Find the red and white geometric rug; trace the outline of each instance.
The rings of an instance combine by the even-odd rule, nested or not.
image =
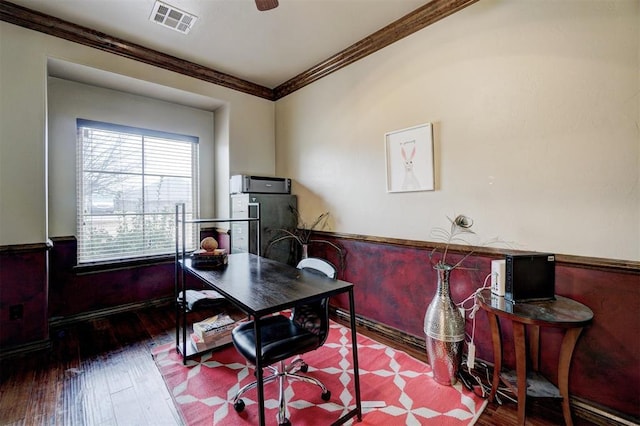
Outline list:
[[[355,424],[392,426],[409,425],[473,425],[488,402],[470,392],[459,383],[454,386],[443,386],[433,381],[430,366],[400,351],[395,350],[358,333],[358,349],[363,421]],[[246,407],[242,413],[236,413],[231,402],[238,388],[254,380],[253,369],[236,351],[232,345],[188,362],[184,366],[172,343],[153,349],[154,358],[185,424],[190,426],[209,425],[221,426],[258,424],[257,391],[250,391],[243,397]],[[332,393],[330,401],[324,402],[317,387],[296,381],[290,382],[286,390],[288,417],[294,426],[309,426],[328,425],[355,407],[350,330],[332,321],[329,337],[323,347],[302,356],[309,365],[308,373],[321,380]],[[277,425],[278,391],[276,381],[265,386],[266,425]]]

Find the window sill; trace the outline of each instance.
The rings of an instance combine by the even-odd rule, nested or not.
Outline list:
[[[113,271],[127,269],[163,264],[173,263],[175,260],[175,255],[172,254],[151,256],[133,259],[119,260],[114,260],[99,262],[95,262],[77,265],[72,268],[77,275],[82,275]]]

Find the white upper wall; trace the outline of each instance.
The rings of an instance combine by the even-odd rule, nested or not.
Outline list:
[[[441,21],[276,102],[276,141],[277,175],[292,177],[302,216],[308,222],[324,210],[331,211],[334,231],[415,240],[432,240],[431,229],[449,225],[446,218],[461,213],[474,217],[478,243],[497,237],[512,243],[512,248],[617,259],[640,260],[640,234],[639,33],[640,13],[637,1],[522,1],[481,1]],[[386,193],[384,133],[427,122],[434,124],[436,191]]]
[[[303,218],[309,221],[324,209],[332,211],[334,231],[429,241],[431,228],[447,225],[445,217],[464,212],[474,218],[479,242],[497,236],[513,243],[513,248],[631,260],[640,260],[640,175],[639,98],[640,14],[637,1],[531,1],[507,2],[484,0],[278,101],[274,103],[0,21],[0,245],[43,242],[47,235],[47,58],[54,58],[209,97],[226,105],[215,112],[215,158],[228,158],[215,166],[217,215],[228,214],[227,177],[234,173],[275,174],[293,178]],[[436,187],[434,192],[386,193],[384,133],[427,122],[434,123]]]
[[[214,99],[224,105],[215,111],[215,159],[221,164],[209,165],[213,170],[209,175],[216,175],[215,216],[228,216],[228,175],[249,171],[256,174],[274,175],[275,171],[275,155],[274,106],[273,102],[158,68],[0,21],[0,136],[0,245],[41,243],[50,235],[47,229],[47,149],[47,62],[49,58],[89,67]]]
[[[198,137],[199,143],[200,197],[198,203],[202,217],[214,217],[214,174],[210,165],[215,163],[214,148],[214,113],[158,100],[51,77],[48,82],[48,163],[49,237],[76,235],[77,193],[76,148],[77,118],[87,119],[141,128],[157,130]]]

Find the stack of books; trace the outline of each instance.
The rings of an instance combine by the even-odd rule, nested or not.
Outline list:
[[[228,262],[227,252],[226,249],[218,249],[212,250],[198,249],[191,253],[192,263],[193,267],[200,268],[216,268],[221,267],[227,264]]]
[[[227,344],[231,342],[231,332],[236,325],[236,321],[227,314],[219,314],[193,324],[193,332],[191,335],[192,344],[198,352],[203,351]]]

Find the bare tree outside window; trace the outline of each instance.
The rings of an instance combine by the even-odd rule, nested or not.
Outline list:
[[[122,259],[171,253],[175,248],[174,212],[176,203],[185,203],[188,218],[192,218],[197,210],[197,167],[198,149],[197,138],[78,119],[78,263]],[[193,247],[195,243],[195,229],[190,229],[187,245]]]

